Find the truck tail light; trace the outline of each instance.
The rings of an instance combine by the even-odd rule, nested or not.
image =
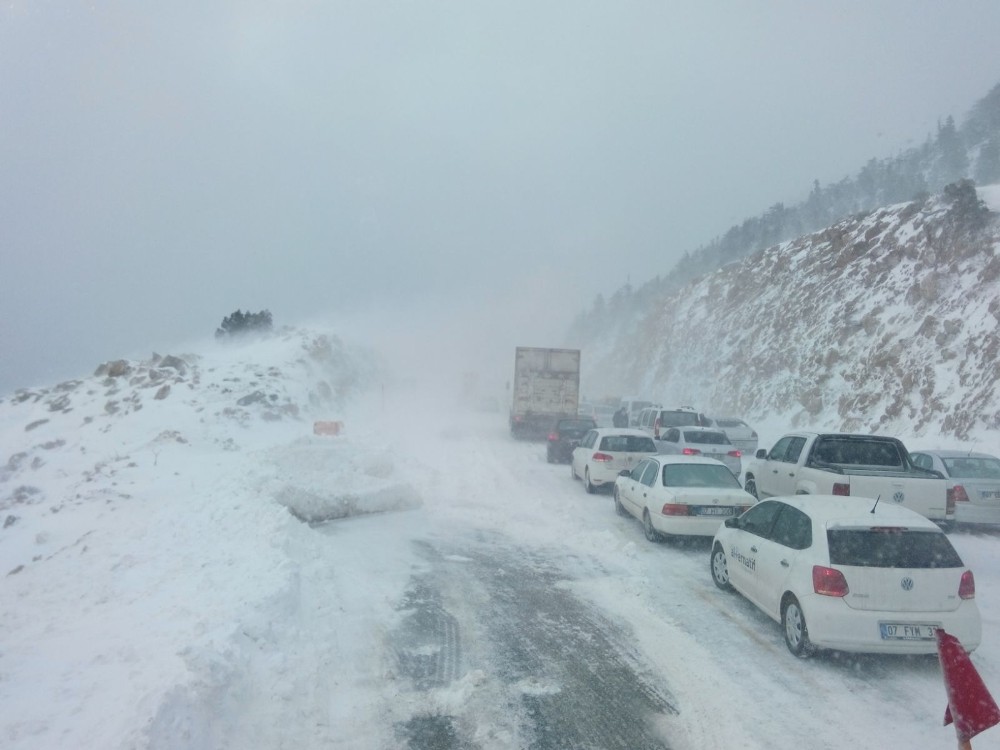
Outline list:
[[[661,421],[659,417],[657,417],[654,422],[653,428],[654,430],[654,438],[659,440],[660,435],[660,431]]]
[[[961,599],[971,599],[975,598],[975,583],[973,574],[971,570],[966,570],[962,575],[959,588],[959,595]]]
[[[613,456],[605,453],[599,452],[595,452],[592,456],[592,460],[596,462],[609,462],[613,461]]]
[[[848,584],[842,572],[832,568],[817,565],[812,568],[812,576],[814,592],[819,595],[838,597],[845,597],[849,592]]]
[[[739,458],[743,455],[742,454],[740,450],[731,450],[733,451],[729,451],[727,455],[731,457]]]
[[[963,485],[955,485],[947,491],[949,505],[952,505],[957,502],[969,502],[969,497]]]
[[[850,483],[842,483],[838,482],[833,484],[832,493],[833,495],[846,496],[850,496]]]
[[[698,449],[687,447],[681,450],[683,455],[700,455],[701,451]]]
[[[559,440],[559,436],[556,432],[553,432],[549,433],[548,438],[547,438],[549,442],[555,442]]]
[[[688,516],[690,511],[690,506],[681,504],[664,504],[661,510],[662,515],[673,516]]]

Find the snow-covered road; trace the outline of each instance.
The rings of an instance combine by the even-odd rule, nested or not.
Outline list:
[[[946,698],[936,658],[823,656],[802,662],[787,653],[778,626],[737,596],[716,590],[708,573],[708,542],[649,544],[636,521],[615,516],[609,495],[587,495],[565,466],[546,464],[543,445],[511,441],[501,415],[431,413],[420,417],[419,440],[397,433],[389,456],[423,500],[422,508],[338,521],[301,531],[310,540],[298,549],[302,593],[292,630],[301,658],[281,664],[288,686],[281,716],[255,699],[245,701],[220,738],[248,726],[261,747],[307,746],[443,748],[582,747],[761,748],[946,747],[954,737],[941,723]],[[953,541],[978,574],[980,604],[984,612],[984,645],[974,657],[988,684],[1000,687],[996,633],[1000,579],[996,572],[998,537],[956,532]],[[277,637],[283,661],[290,657],[286,635]]]
[[[346,434],[328,438],[310,437],[306,422],[212,422],[200,408],[156,414],[154,405],[119,423],[106,417],[99,436],[37,448],[38,469],[8,466],[8,488],[30,476],[42,503],[11,502],[2,549],[7,569],[0,649],[0,745],[21,750],[53,747],[438,749],[443,748],[736,748],[953,747],[954,731],[941,725],[946,699],[937,659],[824,655],[803,662],[787,653],[779,627],[737,596],[716,589],[708,571],[708,541],[649,544],[638,522],[615,514],[609,494],[588,495],[566,466],[546,463],[544,444],[512,441],[503,414],[459,412],[392,392],[344,413]],[[959,530],[950,537],[976,576],[984,643],[972,657],[988,686],[1000,693],[1000,535]],[[315,525],[297,519],[281,505],[304,511],[329,508],[347,516]],[[16,405],[6,412],[13,437],[35,416]],[[54,439],[81,418],[75,413],[45,425]],[[163,439],[165,418],[177,429]]]

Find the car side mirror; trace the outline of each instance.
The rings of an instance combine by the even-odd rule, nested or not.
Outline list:
[[[767,450],[765,449],[758,449],[756,453],[756,458],[761,459],[765,459],[767,456]]]
[[[728,517],[724,522],[725,527],[730,528],[740,528],[740,521],[739,517]]]
[[[619,476],[630,476],[631,474],[630,470],[623,470],[619,472]]]

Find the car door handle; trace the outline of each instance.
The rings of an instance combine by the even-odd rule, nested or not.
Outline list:
[[[780,562],[781,566],[786,568],[789,567],[789,564],[787,560],[783,559]]]
[[[756,553],[757,553],[758,550],[756,546],[752,546],[751,548],[751,552]]]

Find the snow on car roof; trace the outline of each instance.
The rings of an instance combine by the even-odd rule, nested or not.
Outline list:
[[[852,496],[816,495],[797,495],[774,498],[801,510],[818,522],[828,527],[851,527],[882,526],[888,523],[905,524],[907,527],[941,531],[940,527],[925,517],[909,509],[893,503],[891,499],[881,498],[876,505],[876,498]]]
[[[929,449],[927,450],[915,450],[910,452],[915,453],[919,453],[935,455],[941,458],[960,458],[964,457],[983,458],[998,458],[990,454],[980,452],[949,449]]]

